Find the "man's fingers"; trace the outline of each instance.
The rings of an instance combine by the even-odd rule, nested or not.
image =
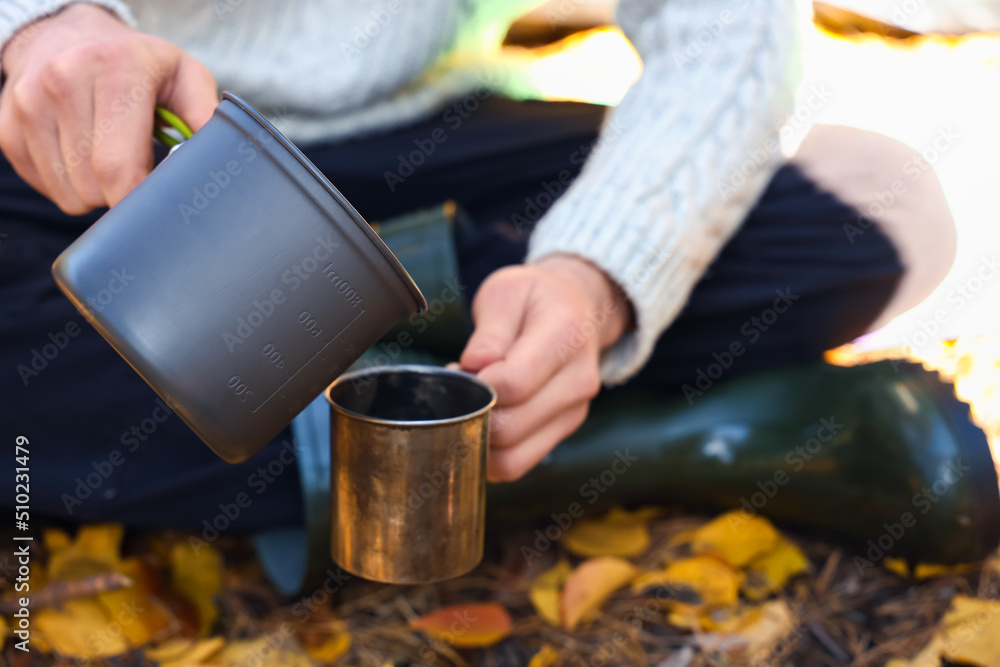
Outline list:
[[[496,427],[491,430],[491,446],[503,449],[517,446],[531,438],[533,434],[545,428],[553,414],[558,414],[577,405],[588,403],[600,390],[599,372],[587,359],[581,357],[579,362],[571,364],[560,372],[528,401],[508,408],[498,408],[494,410]]]
[[[485,283],[473,302],[473,316],[475,323],[475,328],[460,358],[462,369],[475,373],[487,366],[503,359],[520,332],[526,304],[529,298],[532,285],[529,281],[507,280]]]
[[[562,368],[571,362],[582,348],[574,348],[570,341],[574,323],[569,313],[560,313],[561,304],[547,303],[533,310],[530,305],[526,308],[527,314],[522,329],[502,360],[484,368],[479,373],[480,378],[492,385],[498,393],[498,400],[501,405],[518,405],[530,399]]]
[[[182,52],[177,62],[175,72],[170,80],[165,81],[159,97],[159,103],[182,119],[192,130],[197,131],[209,120],[218,103],[218,89],[214,78],[207,68],[194,58]]]
[[[43,169],[51,169],[64,187],[70,187],[89,210],[105,205],[104,193],[91,167],[91,161],[95,152],[99,150],[103,137],[100,126],[95,123],[93,92],[88,86],[65,85],[63,91],[54,101],[58,108],[59,138],[61,161],[48,165],[39,165]]]
[[[103,125],[107,130],[91,160],[91,166],[103,193],[107,205],[113,206],[137,185],[148,173],[152,165],[152,132],[156,94],[154,78],[117,77],[110,80],[100,79],[95,94],[95,118],[99,126]]]
[[[562,440],[578,428],[586,418],[589,406],[584,403],[573,407],[549,420],[547,425],[517,447],[508,449],[490,448],[488,459],[488,480],[494,482],[516,480],[524,474],[540,461]]]
[[[62,164],[59,129],[54,119],[46,118],[42,120],[36,120],[25,133],[25,142],[32,162],[38,174],[42,187],[37,189],[51,199],[63,211],[72,215],[78,215],[91,210],[74,191],[65,175],[60,174],[58,165]]]

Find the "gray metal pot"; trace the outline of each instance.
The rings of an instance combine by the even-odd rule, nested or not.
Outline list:
[[[352,363],[398,321],[427,308],[426,301],[401,264],[358,213],[297,148],[252,107],[235,95],[226,92],[210,121],[153,170],[147,178],[64,251],[52,266],[56,282],[83,315],[204,442],[226,461],[241,462],[265,445]]]

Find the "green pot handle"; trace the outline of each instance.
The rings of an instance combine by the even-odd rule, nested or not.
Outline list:
[[[165,125],[174,129],[182,136],[184,140],[191,138],[194,133],[191,129],[183,120],[173,113],[162,107],[156,107],[153,133],[155,137],[167,146],[172,148],[182,143],[173,136],[165,131],[163,127]]]

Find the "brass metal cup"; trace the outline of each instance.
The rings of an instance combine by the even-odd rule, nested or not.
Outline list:
[[[327,388],[325,395],[331,406],[331,434],[332,558],[345,570],[370,580],[402,584],[426,583],[451,578],[468,572],[480,562],[483,554],[489,413],[497,398],[492,388],[472,375],[433,366],[404,365],[379,367],[345,374]]]

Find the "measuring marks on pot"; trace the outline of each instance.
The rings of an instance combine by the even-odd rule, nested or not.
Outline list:
[[[291,383],[300,379],[299,374],[308,367],[332,345],[342,345],[346,351],[353,349],[355,344],[341,337],[349,328],[365,315],[365,309],[361,308],[332,336],[323,334],[330,331],[329,325],[324,326],[324,318],[328,321],[333,314],[322,317],[307,309],[302,309],[296,319],[298,326],[276,330],[274,339],[267,342],[256,353],[264,363],[250,363],[251,371],[242,375],[236,373],[228,378],[226,386],[239,403],[256,413]],[[317,393],[343,369],[330,368],[330,377],[314,385]],[[342,358],[340,354],[327,354],[332,359]],[[290,365],[295,367],[293,372],[287,372]]]

